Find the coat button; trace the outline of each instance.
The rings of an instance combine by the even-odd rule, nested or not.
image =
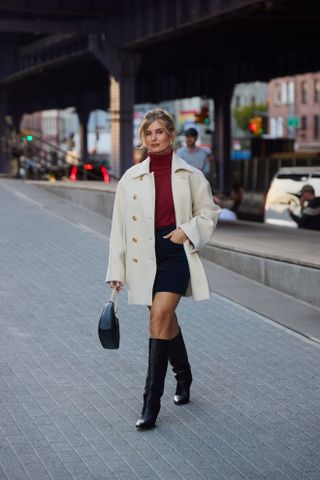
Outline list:
[[[133,260],[133,262],[137,263],[138,261],[139,260],[135,258],[131,259]]]
[[[137,199],[137,195],[135,193],[133,196],[134,201],[135,200]]]
[[[133,221],[137,221],[138,220],[137,216],[134,216],[132,217]]]
[[[136,243],[138,242],[138,239],[135,237],[133,237],[132,240],[135,244]]]

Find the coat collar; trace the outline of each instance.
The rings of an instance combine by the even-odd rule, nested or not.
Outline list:
[[[138,164],[132,168],[132,170],[131,177],[134,178],[142,176],[148,174],[150,174],[150,157],[148,156],[144,161],[139,164]],[[193,168],[186,162],[181,158],[174,152],[173,151],[172,166],[172,171],[175,172],[178,170],[186,170],[192,172]]]

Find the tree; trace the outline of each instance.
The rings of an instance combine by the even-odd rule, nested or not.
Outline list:
[[[244,131],[247,132],[249,131],[249,127],[250,121],[253,117],[261,116],[263,121],[262,127],[264,132],[268,131],[267,130],[267,116],[262,114],[267,113],[268,108],[266,104],[260,104],[252,103],[252,104],[240,107],[236,107],[233,112],[234,117],[236,121],[237,126]]]

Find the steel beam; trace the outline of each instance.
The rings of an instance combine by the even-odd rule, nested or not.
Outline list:
[[[99,21],[93,20],[76,21],[58,20],[57,21],[51,20],[46,20],[38,18],[34,19],[26,20],[12,19],[0,19],[0,32],[11,33],[27,33],[40,34],[64,33],[87,34],[100,31],[102,28]]]
[[[156,9],[151,1],[146,3],[144,0],[136,0],[132,9],[137,15],[127,15],[125,21],[125,39],[122,46],[126,48],[135,48],[145,46],[177,36],[184,32],[193,30],[197,28],[202,28],[228,15],[234,15],[238,12],[253,8],[256,6],[265,4],[265,0],[225,0],[195,1],[191,2],[190,8],[186,8],[185,0],[176,0],[176,3],[171,0],[162,0],[161,4],[158,1]],[[145,28],[142,30],[135,27],[142,13],[148,21],[144,21]],[[162,22],[159,27],[159,18],[162,18]]]
[[[44,1],[34,0],[1,0],[0,6],[0,10],[10,13],[27,14],[40,15],[69,16],[82,17],[89,18],[93,16],[104,14],[113,14],[118,15],[123,13],[122,0],[102,0],[98,1],[82,0],[77,0],[72,2],[57,0],[48,0]]]
[[[85,48],[77,51],[65,52],[62,54],[58,55],[54,58],[46,59],[41,61],[40,58],[38,62],[31,59],[27,59],[23,62],[16,61],[14,65],[7,71],[0,67],[0,84],[8,84],[12,82],[34,74],[41,74],[45,68],[52,67],[56,67],[62,64],[69,62],[74,59],[78,58],[87,53],[87,49]]]
[[[137,54],[127,52],[121,49],[106,39],[104,35],[90,34],[89,37],[89,49],[95,57],[109,72],[112,76],[119,80],[124,75],[136,75],[141,61],[141,56]]]
[[[65,44],[69,42],[74,39],[74,33],[68,33],[66,34],[54,34],[46,36],[25,46],[22,46],[19,50],[19,57],[21,58],[29,56],[33,56],[40,52],[46,51],[47,49],[51,49],[59,47],[62,43]]]

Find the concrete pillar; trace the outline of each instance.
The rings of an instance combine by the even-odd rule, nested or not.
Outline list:
[[[76,110],[78,111],[79,123],[79,129],[80,151],[80,160],[82,164],[86,163],[88,160],[88,121],[90,112],[89,109],[80,107]]]
[[[111,122],[111,140],[112,144],[111,149],[112,174],[118,178],[132,165],[133,151],[133,122],[134,100],[134,74],[122,74],[117,79],[110,75],[110,100]]]
[[[120,49],[115,46],[116,42],[110,43],[107,38],[109,35],[104,34],[100,35],[94,34],[89,34],[89,49],[108,71],[110,76],[110,85],[109,89],[111,121],[111,156],[112,174],[118,178],[132,165],[133,149],[133,121],[134,99],[134,83],[141,59],[140,54],[125,51]]]
[[[230,195],[232,177],[231,166],[231,121],[230,106],[233,90],[233,88],[228,88],[223,91],[214,93],[215,128],[214,140],[216,164],[218,172],[218,187],[220,191],[227,195]]]
[[[9,159],[7,154],[6,145],[6,136],[5,138],[6,132],[6,91],[2,86],[0,89],[0,173],[8,174],[10,169]]]

